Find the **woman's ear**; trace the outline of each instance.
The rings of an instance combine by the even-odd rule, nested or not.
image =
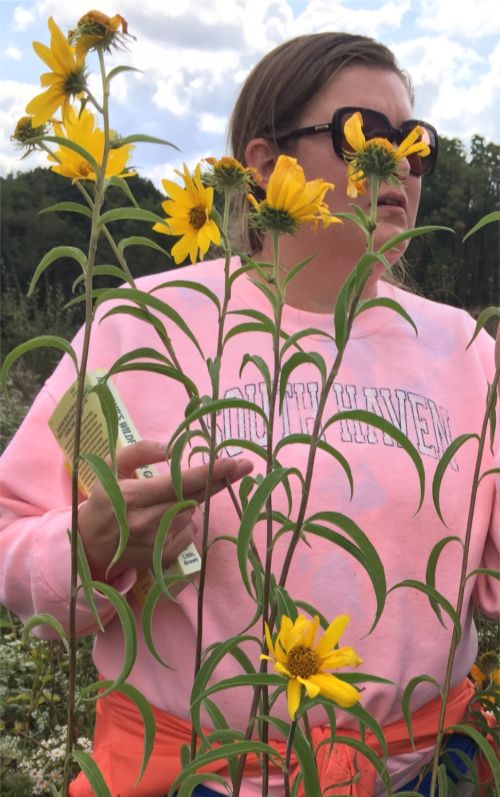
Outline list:
[[[261,137],[250,140],[245,150],[245,161],[248,166],[255,169],[259,176],[256,180],[257,184],[265,191],[271,174],[274,169],[277,158],[277,156],[269,141]]]

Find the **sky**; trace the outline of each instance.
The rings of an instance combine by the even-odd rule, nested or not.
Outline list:
[[[165,146],[137,145],[132,160],[137,171],[160,187],[162,178],[171,178],[184,161],[190,168],[207,155],[219,156],[227,152],[226,134],[229,115],[242,83],[252,66],[268,51],[285,40],[304,33],[337,30],[373,36],[393,49],[400,65],[411,74],[416,92],[415,117],[431,122],[445,136],[458,137],[467,145],[475,132],[498,144],[500,125],[500,17],[497,0],[287,0],[99,0],[92,6],[87,0],[0,0],[0,176],[47,164],[44,154],[36,153],[23,161],[9,138],[28,101],[40,92],[39,77],[48,70],[32,49],[33,39],[49,45],[48,19],[51,15],[65,33],[92,7],[110,15],[120,13],[127,21],[131,38],[127,50],[106,58],[108,70],[122,63],[142,71],[121,73],[112,83],[111,126],[122,135],[142,133],[168,139],[181,151]],[[91,87],[98,91],[97,62],[90,58]]]

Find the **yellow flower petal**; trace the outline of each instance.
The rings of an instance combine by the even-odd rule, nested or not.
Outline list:
[[[362,663],[362,661],[352,647],[345,646],[336,650],[334,650],[324,658],[321,659],[321,670],[337,669],[341,667],[352,666],[357,666]]]
[[[341,615],[334,619],[322,636],[319,640],[315,650],[321,658],[327,655],[338,642],[344,631],[350,619],[348,615]]]
[[[309,679],[304,679],[298,676],[297,681],[305,687],[308,697],[313,698],[317,696],[320,692],[320,687],[311,680]]]
[[[287,685],[287,702],[289,715],[292,720],[295,720],[295,715],[299,707],[301,698],[301,686],[296,679],[290,679]]]
[[[317,674],[310,676],[309,680],[319,688],[321,694],[337,703],[341,707],[346,708],[352,706],[361,699],[361,694],[351,685],[330,674]]]
[[[366,141],[362,129],[362,115],[358,110],[347,120],[344,126],[344,135],[347,141],[354,151],[362,151],[365,147]]]

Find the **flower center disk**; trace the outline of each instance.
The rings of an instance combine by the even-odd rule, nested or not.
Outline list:
[[[202,228],[206,222],[207,218],[206,211],[204,207],[199,205],[190,209],[188,217],[189,219],[189,223],[194,229],[198,230]]]
[[[303,646],[297,646],[290,651],[287,658],[287,668],[293,676],[298,677],[306,678],[318,672],[320,662],[318,654],[312,648]]]

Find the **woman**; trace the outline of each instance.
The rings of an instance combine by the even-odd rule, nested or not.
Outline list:
[[[413,118],[411,85],[387,48],[366,37],[327,33],[296,38],[268,54],[247,78],[232,118],[233,155],[259,173],[263,192],[280,152],[296,157],[308,180],[320,178],[336,184],[328,199],[333,214],[350,210],[342,140],[332,137],[332,116],[342,108],[362,109],[365,134],[396,138]],[[344,360],[326,407],[326,418],[343,409],[368,409],[386,418],[407,434],[422,456],[429,485],[440,456],[455,436],[480,430],[488,379],[492,382],[493,344],[485,333],[466,351],[475,323],[464,313],[403,292],[381,280],[382,266],[376,265],[364,297],[385,296],[401,301],[417,325],[418,338],[403,318],[379,307],[357,317]],[[428,490],[418,515],[418,480],[406,453],[388,436],[355,420],[331,426],[326,438],[350,460],[355,486],[352,502],[343,470],[319,451],[308,512],[328,509],[346,513],[364,530],[381,556],[389,587],[405,579],[423,579],[432,547],[446,535],[464,536],[475,452],[464,446],[453,459],[443,484],[442,509],[448,529],[438,519]],[[292,597],[315,605],[328,619],[345,612],[352,618],[346,638],[363,658],[363,671],[391,680],[394,684],[366,683],[361,701],[385,729],[401,726],[401,693],[412,677],[426,674],[443,683],[451,634],[450,621],[441,626],[425,594],[402,588],[389,594],[381,620],[369,636],[376,606],[367,574],[345,551],[313,536],[296,553],[286,586]],[[74,379],[72,365],[65,359],[44,388],[4,458],[6,519],[2,536],[2,600],[24,618],[45,610],[67,623],[69,570],[69,482],[60,452],[46,425],[57,401]],[[139,787],[133,788],[142,755],[142,739],[126,729],[128,718],[117,706],[99,700],[95,755],[115,796],[164,794],[179,771],[178,753],[181,742],[189,738],[188,714],[196,633],[196,594],[186,588],[175,603],[160,602],[154,617],[153,634],[159,655],[173,668],[165,669],[150,653],[141,634],[140,607],[131,599],[138,627],[138,655],[130,680],[155,707],[158,726],[155,754]],[[134,375],[121,374],[114,381],[144,441],[117,453],[131,536],[126,550],[107,578],[123,595],[131,592],[138,571],[150,565],[153,542],[160,518],[175,499],[168,472],[147,481],[132,478],[136,467],[163,461],[163,445],[183,416],[187,398],[181,387],[149,374],[141,375],[141,390]],[[321,353],[330,367],[337,349],[321,331],[332,333],[332,311],[340,287],[364,251],[365,239],[358,227],[347,223],[314,230],[306,225],[280,241],[280,262],[284,271],[314,253],[314,260],[290,283],[282,326],[289,333],[311,326],[320,332],[303,345]],[[204,647],[242,631],[253,617],[254,605],[242,588],[232,543],[220,540],[210,548],[205,599]],[[425,166],[403,159],[400,187],[380,186],[377,207],[376,247],[415,224],[423,173],[435,158],[437,139],[428,125],[432,148]],[[103,579],[117,546],[118,528],[103,490],[98,485],[79,509],[79,527],[94,578]],[[244,352],[271,359],[268,335],[235,337],[224,353],[220,395],[265,403],[262,376],[251,364],[239,375]],[[95,328],[89,367],[108,367],[124,352],[154,343],[149,325],[114,315]],[[295,372],[288,385],[276,436],[311,432],[319,390],[317,372],[307,363]],[[500,517],[492,478],[483,480],[479,491],[468,569],[498,562]],[[461,684],[476,656],[477,638],[471,615],[473,601],[493,615],[500,601],[492,579],[469,579],[452,687]],[[175,306],[210,356],[215,346],[216,312],[204,295],[183,289],[162,288],[155,294]],[[122,629],[111,604],[100,594],[95,599],[106,631],[96,639],[95,663],[104,678],[113,678],[120,670],[123,651]],[[393,791],[409,787],[433,754],[432,741],[416,751],[396,745],[387,762]],[[211,391],[205,365],[190,342],[173,326],[171,333],[177,355],[202,395]],[[258,459],[234,448],[216,466],[215,490],[263,467]],[[244,437],[263,446],[266,437],[257,416],[231,410],[221,416],[222,437]],[[438,564],[435,586],[455,602],[463,547],[449,544]],[[196,537],[199,514],[179,516],[166,545],[164,560],[167,564]],[[236,533],[239,521],[225,489],[211,503],[212,536]],[[250,694],[222,692],[217,701],[231,727],[246,729]],[[244,276],[235,281],[230,310],[269,309],[259,289]],[[214,261],[183,270],[181,279],[202,282],[220,297],[223,289],[222,263]],[[184,497],[203,498],[207,467],[200,463],[184,474]],[[257,260],[272,260],[272,241],[244,228]],[[424,681],[413,694],[412,712],[427,706],[437,697],[434,685]],[[304,470],[307,447],[298,445],[282,450],[281,463]],[[81,599],[77,617],[79,634],[95,632],[94,619]],[[248,769],[241,793],[245,797],[261,794],[260,778]],[[288,542],[282,538],[274,548],[273,571],[279,574]],[[144,292],[179,275],[171,273],[140,280]],[[216,670],[218,679],[233,676],[240,669],[227,657]],[[319,706],[308,714],[312,728],[325,725],[325,714]],[[358,728],[354,718],[339,711],[337,724],[347,731]],[[271,774],[270,797],[283,794],[282,775]],[[82,775],[72,787],[72,796],[92,794]],[[406,249],[404,243],[387,254],[394,264]],[[272,712],[287,719],[285,702],[277,702]],[[369,192],[356,199],[362,210],[369,211]],[[278,495],[274,508],[286,510],[286,501]],[[261,552],[265,543],[258,529],[254,537]],[[482,468],[493,467],[489,450]],[[371,793],[384,793],[377,779]],[[202,786],[199,795],[213,793]]]

